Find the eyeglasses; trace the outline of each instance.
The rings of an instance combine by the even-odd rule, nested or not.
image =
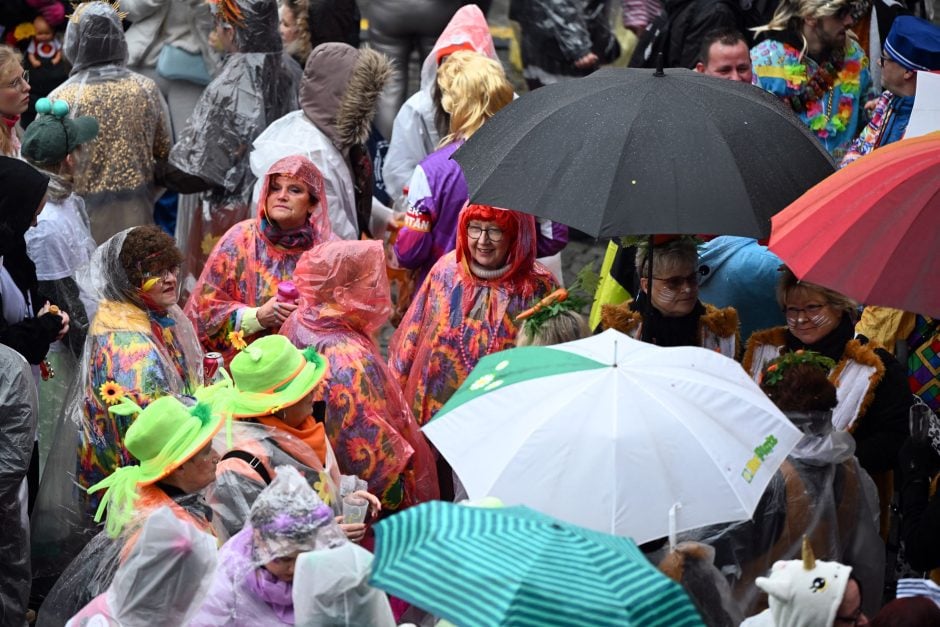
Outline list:
[[[694,272],[686,276],[659,277],[653,276],[654,280],[662,282],[665,287],[673,291],[678,291],[687,285],[691,288],[697,287],[699,280],[699,272]]]
[[[884,68],[887,62],[898,63],[885,52],[883,50],[877,62],[880,67]]]
[[[21,90],[29,85],[29,71],[25,70],[22,74],[6,85],[5,87],[12,90]]]
[[[479,240],[485,232],[490,241],[494,243],[500,242],[503,238],[504,233],[501,229],[494,227],[489,227],[485,228],[472,225],[467,227],[467,235],[471,240]]]
[[[834,17],[841,20],[851,16],[855,23],[863,17],[869,7],[869,3],[857,1],[853,2],[844,2],[841,0],[834,0],[828,3],[828,6],[839,5],[834,14]]]
[[[802,313],[807,317],[803,319],[811,319],[820,314],[827,305],[823,304],[810,304],[804,308],[788,307],[784,309],[785,316],[788,322],[793,322],[797,321],[803,317]]]
[[[178,277],[181,269],[181,265],[175,265],[161,271],[151,272],[146,272],[142,275],[145,280],[151,279],[155,279],[160,282],[166,282],[171,276],[175,278]]]

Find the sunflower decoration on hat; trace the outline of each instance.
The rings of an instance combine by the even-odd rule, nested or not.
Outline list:
[[[108,411],[123,416],[138,415],[125,434],[124,445],[140,464],[120,467],[110,475],[87,490],[89,494],[105,490],[94,519],[98,523],[107,512],[106,530],[111,537],[117,537],[123,529],[134,517],[141,488],[162,480],[188,461],[208,445],[226,421],[221,412],[214,411],[210,404],[201,401],[190,408],[174,396],[166,396],[156,399],[143,409],[126,395]]]

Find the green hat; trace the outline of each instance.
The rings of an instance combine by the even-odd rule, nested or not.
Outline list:
[[[285,336],[271,335],[257,339],[235,356],[229,365],[236,391],[230,409],[233,418],[243,418],[270,415],[299,401],[310,392],[325,374],[327,362],[311,347],[302,351],[296,348]]]
[[[94,117],[86,116],[67,118],[69,111],[68,103],[63,100],[53,102],[46,98],[40,98],[36,104],[37,118],[29,125],[24,135],[21,150],[22,155],[28,160],[40,165],[53,165],[59,163],[78,146],[95,138],[99,131],[99,124]]]
[[[189,409],[173,396],[165,396],[155,400],[143,410],[127,397],[123,398],[120,405],[110,408],[110,412],[125,415],[139,413],[125,434],[124,446],[139,461],[139,465],[121,467],[105,479],[87,489],[89,494],[107,488],[96,513],[95,521],[99,522],[105,510],[109,509],[106,528],[111,536],[116,536],[133,515],[139,487],[152,484],[166,477],[207,445],[224,424],[222,415],[214,412],[208,403],[199,403]]]

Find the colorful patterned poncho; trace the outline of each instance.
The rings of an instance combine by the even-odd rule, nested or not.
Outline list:
[[[439,497],[435,464],[430,448],[422,434],[396,380],[391,375],[373,338],[376,331],[387,321],[391,308],[389,283],[385,271],[385,254],[379,241],[355,242],[338,241],[325,243],[304,254],[298,263],[294,277],[301,295],[300,307],[285,322],[280,332],[301,348],[312,346],[329,361],[329,370],[315,394],[327,402],[326,429],[342,473],[355,475],[368,482],[370,492],[379,496],[385,510],[396,510]]]
[[[192,325],[177,305],[158,311],[145,307],[139,288],[131,285],[120,259],[126,236],[134,229],[127,229],[112,237],[95,251],[88,266],[78,271],[76,280],[98,304],[85,341],[76,382],[69,390],[43,476],[32,518],[32,542],[35,549],[33,571],[35,576],[58,575],[97,531],[93,518],[102,494],[88,495],[84,489],[104,479],[119,466],[137,463],[124,446],[124,436],[133,418],[109,413],[109,408],[126,396],[143,408],[160,396],[192,394],[202,380],[201,351]]]
[[[87,373],[83,395],[84,419],[80,436],[79,485],[86,488],[104,479],[118,467],[137,463],[122,442],[133,417],[109,413],[108,408],[126,395],[143,408],[158,396],[191,394],[201,382],[201,357],[193,329],[178,307],[164,314],[142,309],[132,304],[114,301],[103,301],[92,323],[86,342]],[[98,501],[101,495],[94,495],[93,500]]]
[[[389,366],[402,388],[420,425],[426,424],[458,388],[482,356],[514,346],[517,328],[514,317],[530,306],[533,299],[541,299],[558,286],[550,271],[535,260],[536,250],[535,222],[532,216],[510,211],[503,216],[516,232],[510,245],[506,271],[499,278],[481,279],[472,271],[466,227],[471,219],[481,220],[481,209],[495,210],[470,204],[461,213],[458,225],[456,250],[443,256],[434,266],[418,292],[389,346]]]
[[[230,229],[215,246],[184,310],[195,326],[204,350],[221,352],[227,364],[234,355],[230,333],[241,331],[242,317],[246,309],[259,307],[276,294],[279,283],[292,277],[298,259],[304,251],[333,237],[327,211],[323,177],[314,164],[304,157],[292,156],[280,160],[270,168],[261,189],[256,218],[238,223]],[[271,179],[280,174],[300,178],[319,201],[300,237],[285,237],[285,233],[267,221],[265,204]],[[253,334],[245,333],[244,341],[248,343],[269,332],[263,330]]]

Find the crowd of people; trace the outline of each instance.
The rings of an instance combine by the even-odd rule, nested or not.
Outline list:
[[[422,433],[486,356],[518,346],[542,346],[577,340],[609,328],[658,347],[697,346],[734,359],[802,434],[749,520],[697,529],[640,546],[651,564],[683,588],[707,626],[940,625],[940,592],[928,579],[940,566],[940,502],[931,487],[940,470],[940,356],[924,349],[940,342],[937,322],[925,314],[861,304],[828,287],[801,280],[755,239],[661,234],[608,243],[599,276],[562,289],[561,256],[571,236],[568,226],[510,209],[473,203],[455,152],[522,92],[582,76],[625,58],[641,68],[658,56],[714,80],[736,80],[774,95],[800,119],[840,168],[904,137],[924,72],[940,72],[940,31],[927,4],[858,0],[769,0],[746,3],[669,0],[511,0],[508,16],[518,24],[523,80],[514,85],[489,31],[489,2],[400,0],[130,0],[66,4],[58,0],[13,0],[0,9],[0,403],[0,627],[123,625],[433,625],[438,617],[367,585],[377,524],[401,511],[433,500],[465,501],[462,480]],[[414,52],[421,76],[408,78]]]

